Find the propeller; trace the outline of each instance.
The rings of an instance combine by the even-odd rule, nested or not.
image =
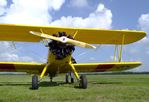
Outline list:
[[[83,42],[71,39],[64,36],[60,37],[57,37],[46,34],[38,32],[32,31],[30,31],[30,33],[37,36],[42,37],[48,39],[46,38],[50,39],[64,43],[66,43],[78,46],[85,48],[94,48],[95,50],[96,47],[90,44]]]

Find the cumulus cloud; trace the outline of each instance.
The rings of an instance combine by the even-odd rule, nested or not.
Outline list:
[[[30,0],[12,0],[13,3],[12,3],[8,9],[7,4],[8,0],[0,0],[0,23],[4,23],[19,24],[23,24],[40,25],[49,25],[49,22],[51,22],[52,18],[49,12],[50,11],[55,11],[59,10],[65,1],[65,0]],[[13,46],[11,42],[0,42],[0,61],[16,61],[31,62],[35,61],[35,59],[31,57],[22,55],[20,55],[18,50],[17,50],[12,47]],[[5,15],[2,14],[6,13],[5,14]]]
[[[81,17],[76,17],[68,16],[66,17],[64,16],[59,19],[52,22],[51,25],[54,26],[59,26],[74,27],[81,27],[88,28],[86,27],[91,28],[103,28],[110,29],[112,24],[112,15],[111,10],[110,10],[106,8],[105,7],[103,4],[99,4],[97,8],[94,12],[90,13],[88,17],[85,18]]]
[[[20,56],[16,54],[12,53],[8,52],[10,53],[6,53],[0,54],[0,61],[12,61],[17,62],[15,61],[24,62],[34,62],[34,59],[32,57],[26,56]]]
[[[0,15],[4,14],[5,10],[5,8],[7,4],[6,0],[0,0]]]
[[[145,31],[149,34],[149,13],[147,14],[142,14],[138,21],[139,21],[139,26],[140,24],[141,29]]]
[[[72,7],[83,8],[88,6],[88,1],[86,0],[70,0],[70,4],[68,4]]]
[[[56,10],[56,11],[60,9],[63,4],[65,3],[65,0],[48,0],[48,3],[49,7],[50,7],[55,10]]]
[[[89,14],[86,18],[80,17],[72,17],[71,15],[67,17],[64,16],[59,19],[52,21],[52,17],[51,12],[54,11],[60,10],[62,6],[65,2],[65,0],[21,0],[12,0],[13,3],[9,6],[11,7],[7,7],[7,0],[0,0],[0,9],[2,13],[1,13],[2,15],[5,11],[5,15],[0,16],[0,23],[22,24],[41,25],[49,25],[62,26],[81,27],[86,27],[101,28],[105,28],[109,29],[111,28],[112,20],[112,15],[111,10],[106,8],[103,4],[99,4],[95,11]],[[1,61],[3,58],[3,61],[34,61],[35,59],[28,56],[25,56],[18,54],[19,51],[12,49],[12,43],[8,42],[2,42],[4,43],[0,43],[0,58],[2,58]],[[80,2],[80,4],[82,7],[88,5],[87,0],[80,1],[78,0],[75,2],[78,3]],[[1,9],[2,7],[4,10],[3,12]]]
[[[10,42],[2,41],[4,42],[0,42],[0,61],[18,61],[29,62],[33,62],[34,60],[34,59],[28,56],[20,56],[17,54],[18,50],[14,48],[12,43]]]
[[[50,21],[51,23],[52,18],[50,14],[49,15],[49,10],[59,10],[62,5],[65,1],[66,0],[37,0],[39,1],[35,0],[13,0],[13,5],[12,3],[9,9],[7,9],[6,13],[8,14],[4,15],[6,16],[0,17],[0,23],[11,23],[24,24],[41,25],[48,25]],[[7,0],[3,0],[5,1]]]
[[[141,41],[141,43],[146,44],[144,45],[149,44],[149,36],[148,38],[149,30],[149,13],[145,14],[142,14],[139,19],[139,21],[138,19],[140,29],[146,32],[147,33],[147,37],[143,38]]]

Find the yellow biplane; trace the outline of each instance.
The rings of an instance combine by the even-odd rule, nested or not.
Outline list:
[[[0,41],[10,41],[31,42],[37,42],[42,41],[46,42],[46,46],[49,50],[47,62],[46,63],[42,63],[20,62],[0,62],[0,71],[3,72],[26,72],[32,74],[33,74],[32,79],[32,89],[38,89],[39,85],[39,83],[44,76],[48,75],[52,82],[52,79],[56,74],[61,73],[67,73],[66,76],[66,80],[65,78],[66,83],[70,83],[68,82],[74,83],[74,80],[73,73],[76,78],[79,86],[79,87],[85,89],[87,88],[87,79],[85,75],[81,75],[77,73],[80,72],[100,72],[117,71],[121,71],[131,69],[137,67],[141,65],[141,62],[121,62],[122,51],[123,45],[129,44],[140,40],[146,36],[146,33],[142,31],[138,31],[132,30],[133,31],[125,30],[105,30],[101,29],[77,28],[52,27],[48,26],[36,26],[24,25],[4,24],[0,24]],[[76,46],[77,46],[85,48],[96,48],[95,46],[90,44],[111,44],[115,45],[115,52],[114,57],[118,57],[118,60],[114,60],[113,62],[97,63],[76,63],[75,59],[72,56],[73,51],[74,53],[75,47]],[[118,54],[120,55],[116,56],[116,52],[120,53]]]

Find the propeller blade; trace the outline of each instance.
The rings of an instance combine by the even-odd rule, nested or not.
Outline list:
[[[83,42],[71,39],[67,39],[69,40],[67,42],[73,45],[79,46],[85,48],[92,48],[96,49],[96,47],[90,44]]]
[[[44,38],[52,39],[53,40],[60,41],[61,43],[60,39],[61,40],[60,38],[56,37],[46,34],[40,33],[41,32],[30,31],[31,34]]]
[[[64,43],[66,43],[78,46],[85,48],[94,48],[95,50],[96,47],[90,44],[83,42],[71,39],[68,38],[64,36],[60,37],[56,37],[46,34],[45,34],[38,32],[30,31],[31,34],[45,38],[51,39],[57,41]]]

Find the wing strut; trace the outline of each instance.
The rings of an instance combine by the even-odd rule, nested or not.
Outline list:
[[[125,34],[123,34],[122,41],[122,42],[121,46],[117,45],[115,45],[114,54],[114,58],[113,59],[115,63],[117,59],[117,55],[118,57],[118,62],[121,62],[122,56],[123,44],[124,46],[125,40]],[[117,54],[118,52],[118,56]],[[120,47],[120,48],[119,49],[119,47]]]
[[[78,30],[76,30],[73,36],[74,39],[75,37],[78,33]]]
[[[123,33],[122,43],[120,49],[119,58],[119,62],[121,62],[122,55],[122,51],[125,39],[125,35]]]
[[[86,89],[87,87],[87,79],[85,75],[79,75],[77,71],[76,70],[76,69],[72,63],[71,62],[70,60],[69,64],[78,82],[80,88]]]
[[[117,57],[116,57],[118,50],[118,45],[115,45],[114,56],[113,60],[114,60],[115,63],[117,59]]]
[[[69,64],[77,80],[79,81],[80,77],[78,73],[72,63],[70,62]]]
[[[40,76],[40,81],[42,79],[46,72],[49,65],[48,63],[44,68]]]

